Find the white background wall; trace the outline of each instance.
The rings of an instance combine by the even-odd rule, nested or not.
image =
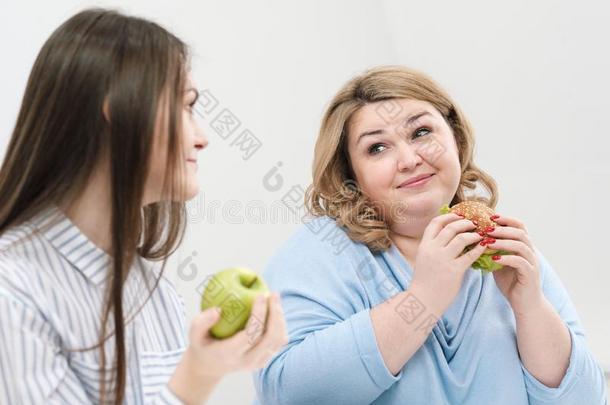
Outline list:
[[[189,204],[191,217],[187,240],[171,261],[168,272],[185,298],[189,318],[198,311],[198,287],[207,275],[228,266],[244,265],[260,271],[279,244],[298,226],[298,217],[290,222],[257,221],[246,213],[246,206],[261,205],[269,214],[293,185],[308,186],[313,149],[321,115],[329,99],[344,81],[367,67],[385,63],[404,64],[427,72],[449,91],[466,112],[477,132],[476,162],[498,181],[501,194],[497,212],[522,219],[527,225],[533,240],[558,272],[581,315],[591,349],[605,368],[610,371],[609,267],[607,261],[610,221],[606,213],[610,195],[609,130],[610,58],[608,48],[610,10],[607,2],[515,1],[502,3],[479,1],[435,3],[395,1],[176,1],[84,2],[58,0],[51,3],[27,1],[5,3],[1,7],[0,39],[3,53],[0,105],[0,158],[4,155],[31,66],[43,42],[60,23],[84,7],[95,5],[117,7],[126,12],[154,19],[180,36],[193,47],[195,80],[218,100],[217,108],[204,119],[206,126],[221,108],[228,108],[242,123],[238,131],[248,128],[263,144],[247,161],[238,148],[209,128],[210,147],[200,155],[201,195]],[[223,380],[209,403],[248,403],[254,394],[249,373],[236,373]],[[263,177],[280,161],[281,186],[276,192],[263,185]],[[204,212],[216,204],[215,216]]]

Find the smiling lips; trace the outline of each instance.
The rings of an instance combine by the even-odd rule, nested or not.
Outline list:
[[[428,181],[426,180],[428,179],[434,175],[434,173],[427,173],[429,174],[425,174],[419,175],[407,180],[404,182],[400,184],[399,188],[400,188],[419,185],[419,184],[423,184]]]

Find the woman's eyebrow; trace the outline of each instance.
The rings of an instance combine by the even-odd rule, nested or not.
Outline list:
[[[409,116],[405,119],[401,125],[403,128],[407,128],[420,118],[423,116],[429,115],[432,116],[432,114],[428,111],[420,111]],[[377,135],[385,133],[385,130],[381,129],[377,129],[373,130],[362,132],[358,138],[357,145],[363,137],[371,135]]]
[[[432,114],[428,111],[420,111],[420,112],[413,114],[403,121],[402,127],[404,128],[408,128],[410,126],[416,121],[423,116],[429,115],[432,116]]]
[[[363,137],[371,135],[376,135],[383,134],[385,131],[382,129],[378,129],[376,130],[366,131],[361,134],[360,135],[358,139],[357,144],[358,144]]]

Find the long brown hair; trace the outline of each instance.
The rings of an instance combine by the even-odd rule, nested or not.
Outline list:
[[[113,381],[114,403],[122,403],[125,391],[126,377],[125,322],[122,303],[123,285],[134,259],[163,260],[161,275],[168,257],[179,246],[184,234],[186,223],[185,203],[174,197],[182,192],[181,152],[181,115],[188,64],[188,48],[182,41],[154,22],[122,14],[116,11],[96,8],[82,11],[70,18],[55,30],[40,50],[30,74],[16,122],[0,172],[0,235],[12,226],[22,223],[50,205],[73,200],[83,188],[106,152],[109,159],[112,209],[111,224],[113,265],[106,285],[100,342],[87,350],[101,347],[101,368],[104,375],[106,361],[104,342],[114,335],[116,371]],[[169,107],[169,114],[162,131],[167,134],[166,175],[163,180],[163,194],[169,198],[143,207],[144,190],[150,167],[150,158],[159,104]],[[101,401],[105,403],[106,377],[101,375]],[[114,322],[114,333],[105,336],[109,318]],[[109,119],[102,112],[106,100]]]
[[[450,204],[452,206],[467,199],[481,201],[494,208],[498,199],[498,190],[495,180],[476,165],[473,158],[475,142],[473,130],[463,112],[447,93],[436,83],[424,73],[402,66],[380,66],[369,70],[349,80],[337,93],[331,101],[324,114],[315,147],[313,167],[313,182],[306,191],[305,204],[308,212],[314,216],[326,215],[336,220],[339,225],[344,227],[349,237],[354,240],[366,244],[372,251],[381,251],[389,248],[391,244],[388,226],[372,201],[359,191],[352,172],[346,144],[348,123],[353,114],[366,104],[397,98],[407,98],[429,102],[439,111],[451,128],[457,145],[461,167],[461,176],[458,188]],[[479,182],[489,193],[489,197],[481,196],[467,196],[467,189],[474,190]]]

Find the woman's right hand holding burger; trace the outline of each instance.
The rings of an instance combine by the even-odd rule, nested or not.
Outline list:
[[[476,227],[472,221],[454,213],[447,213],[433,218],[425,229],[416,254],[411,285],[416,290],[428,296],[435,296],[439,317],[449,307],[459,292],[466,272],[485,250],[486,246],[479,243],[485,238],[475,231]],[[462,253],[466,247],[476,243],[475,247],[467,252]]]
[[[446,213],[433,218],[425,229],[416,254],[413,267],[413,277],[407,290],[401,292],[370,310],[370,315],[378,346],[387,368],[395,376],[425,341],[434,325],[456,297],[461,287],[466,271],[487,248],[479,243],[484,237],[473,231],[476,227],[473,222],[453,213]],[[462,253],[466,247],[476,242],[476,247],[466,253]]]

